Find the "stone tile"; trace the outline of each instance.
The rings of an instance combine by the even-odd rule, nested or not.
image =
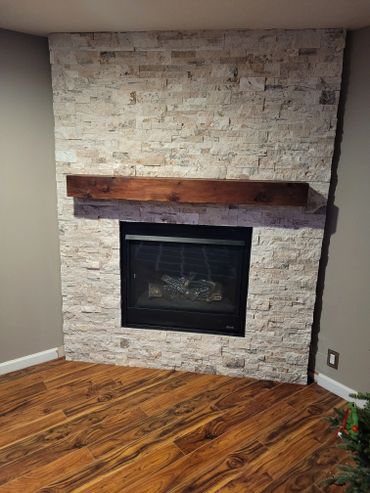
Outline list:
[[[54,100],[59,224],[61,249],[65,345],[67,357],[71,359],[214,373],[305,383],[317,275],[325,217],[325,208],[330,178],[345,36],[341,30],[232,31],[52,34],[49,39],[51,55]],[[195,224],[250,226],[254,228],[251,261],[246,333],[244,338],[133,329],[120,326],[119,220]],[[225,207],[89,201],[73,201],[66,197],[65,175],[69,173],[304,181],[310,183],[310,202],[308,208]]]

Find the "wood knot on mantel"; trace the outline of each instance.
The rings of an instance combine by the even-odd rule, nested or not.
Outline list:
[[[67,195],[78,199],[111,200],[200,204],[239,205],[288,206],[303,207],[307,205],[308,191],[309,187],[307,183],[301,182],[266,181],[236,180],[182,179],[113,176],[67,175]]]

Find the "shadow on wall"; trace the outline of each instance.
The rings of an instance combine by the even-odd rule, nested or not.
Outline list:
[[[282,228],[291,229],[310,228],[323,230],[325,223],[325,206],[322,206],[323,198],[319,193],[315,192],[319,199],[316,205],[309,208],[299,207],[228,206],[167,203],[120,201],[115,200],[103,201],[86,199],[74,199],[74,217],[89,219],[106,219],[132,221],[139,221],[160,223],[197,224],[211,225]]]
[[[323,296],[325,285],[325,276],[329,258],[329,252],[331,236],[336,233],[339,210],[335,203],[335,193],[338,181],[338,169],[341,153],[341,146],[343,134],[343,126],[350,74],[351,40],[351,35],[348,33],[345,51],[344,50],[343,66],[342,85],[338,109],[338,120],[332,166],[331,181],[328,195],[326,220],[323,240],[322,253],[319,266],[313,324],[309,361],[309,382],[313,382],[313,375],[316,365],[316,358],[320,328],[320,324],[322,309]]]

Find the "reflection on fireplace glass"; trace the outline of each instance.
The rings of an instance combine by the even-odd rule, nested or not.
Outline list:
[[[238,248],[222,245],[211,245],[183,243],[180,239],[178,243],[137,241],[132,250],[134,264],[136,268],[134,275],[136,282],[137,306],[144,306],[172,308],[188,308],[200,310],[228,311],[233,312],[235,303],[237,271],[239,257]]]

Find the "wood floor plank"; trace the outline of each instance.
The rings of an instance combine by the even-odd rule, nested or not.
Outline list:
[[[311,455],[300,461],[278,479],[270,483],[270,485],[263,490],[263,493],[271,493],[300,492],[308,490],[315,485],[319,487],[324,480],[330,478],[334,471],[337,464],[346,456],[346,452],[335,445],[333,440],[330,441],[319,448]]]
[[[82,449],[76,450],[52,462],[47,463],[28,472],[12,481],[0,486],[0,493],[32,493],[41,489],[51,480],[59,477],[66,473],[66,471],[74,471],[78,470],[87,464],[94,461],[87,447]]]
[[[303,490],[301,490],[300,489],[301,493],[323,493],[323,490],[321,489],[316,485],[312,485]],[[341,488],[341,493],[343,493],[343,488]]]
[[[267,475],[271,477],[271,483],[285,474],[293,468],[297,462],[314,454],[320,447],[320,442],[316,439],[316,435],[321,432],[317,430],[317,421],[315,421],[303,431],[290,433],[281,441],[277,443],[274,447],[270,448],[251,464],[243,468],[242,472],[235,478],[232,479],[234,491],[238,491],[237,488],[242,486],[256,471],[260,475]],[[267,485],[260,486],[254,485],[253,493],[261,493],[265,490]],[[328,422],[324,426],[329,427]],[[230,491],[230,488],[225,490]]]
[[[236,447],[234,440],[240,439],[240,430],[238,430],[237,436],[231,435],[227,437],[223,436],[212,442],[209,446],[205,446],[182,458],[150,477],[146,477],[142,480],[134,483],[126,488],[127,493],[132,493],[139,491],[142,493],[168,493],[186,481],[186,485],[191,484],[197,474],[202,475],[205,468],[213,462],[215,457],[223,457]]]
[[[86,367],[96,366],[92,363],[84,363],[73,361],[67,361],[63,358],[36,365],[28,368],[13,372],[0,376],[0,393],[4,393],[15,387],[19,389],[30,385],[34,383],[46,382],[49,379],[66,375],[77,370],[81,370]]]
[[[67,416],[71,416],[79,414],[89,409],[90,411],[100,407],[102,402],[113,401],[120,398],[126,398],[142,391],[143,387],[147,389],[161,383],[166,380],[170,380],[175,377],[174,372],[152,370],[152,373],[140,374],[131,380],[117,380],[111,379],[112,384],[109,387],[90,389],[88,393],[85,397],[76,397],[75,401],[70,400],[63,410]]]
[[[323,439],[320,437],[326,437],[326,431],[331,429],[327,427],[327,423],[320,418],[326,412],[342,402],[342,399],[337,396],[331,395],[329,400],[325,395],[313,405],[307,407],[294,412],[280,420],[280,424],[271,431],[266,431],[259,435],[259,439],[265,446],[272,447],[283,439],[287,434],[305,430],[306,426],[310,426],[314,422],[318,421],[318,440]],[[319,429],[323,432],[319,434]]]
[[[121,400],[111,401],[102,401],[99,409],[93,408],[87,413],[82,413],[76,416],[66,417],[62,424],[50,428],[36,435],[31,436],[16,444],[9,444],[6,448],[0,449],[0,465],[9,462],[9,457],[31,454],[41,449],[63,441],[63,446],[75,447],[81,443],[81,433],[83,433],[83,443],[91,445],[94,439],[98,440],[118,433],[126,429],[126,425],[130,429],[137,426],[136,420],[132,419],[126,420],[126,416],[137,416],[141,417],[146,416],[137,405],[136,397],[140,395],[140,400],[152,395],[151,382],[140,380],[135,395],[124,395]],[[167,372],[165,374],[167,378],[163,378],[155,387],[155,392],[166,392],[188,381],[192,374]],[[104,428],[100,434],[96,431],[104,425]]]
[[[77,418],[68,420],[39,434],[33,435],[23,440],[0,449],[0,484],[6,483],[23,472],[33,469],[36,465],[49,460],[53,460],[74,450],[91,445],[94,441],[98,441],[108,435],[125,427],[129,424],[133,426],[137,425],[145,416],[140,409],[124,410],[123,412],[118,408],[108,407],[101,411]]]
[[[6,403],[2,404],[1,409],[1,416],[3,416],[10,412],[12,408],[17,409],[26,407],[31,407],[34,402],[38,403],[46,401],[49,401],[52,394],[49,393],[48,396],[43,399],[39,397],[35,397],[36,392],[30,392],[28,390],[38,386],[44,390],[48,389],[47,388],[44,377],[41,381],[35,383],[33,382],[28,386],[25,387],[18,379],[12,383],[12,390],[5,392],[9,396]],[[68,382],[68,375],[76,371],[76,362],[72,362],[74,367],[70,367],[69,362],[64,362],[63,366],[60,364],[57,368],[53,367],[53,369],[58,370],[57,378],[62,380],[65,376]],[[33,373],[29,376],[33,378],[36,374],[38,379],[45,374],[46,370],[45,368],[44,370],[37,373]],[[67,375],[62,371],[59,370],[66,367],[68,368]],[[98,365],[93,365],[93,367],[97,368],[101,374],[102,371]],[[27,375],[24,379],[28,381]],[[108,367],[110,370],[111,366]]]
[[[31,465],[34,463],[32,455],[46,448],[45,454],[52,454],[64,452],[85,445],[90,445],[111,435],[116,436],[122,436],[122,430],[134,430],[138,425],[138,421],[147,417],[137,405],[137,401],[133,402],[129,396],[114,403],[108,402],[103,408],[87,414],[81,414],[74,418],[73,416],[66,420],[60,425],[48,429],[43,432],[0,450],[0,465],[8,464],[8,468],[0,467],[0,482],[8,479],[10,473],[14,475],[21,463],[25,467],[25,457],[29,458],[27,464]],[[184,372],[179,373],[165,372],[166,377],[156,387],[156,392],[168,392],[188,382],[192,375]],[[147,394],[151,395],[152,387],[147,388],[141,380],[134,398],[142,393],[141,400],[145,398]],[[12,462],[12,457],[17,457],[17,465]],[[143,372],[148,376],[148,372]]]
[[[267,474],[256,471],[251,475],[247,476],[243,475],[240,475],[226,483],[222,483],[214,488],[214,493],[253,493],[256,491],[260,491],[267,485],[271,484],[272,478]],[[288,493],[288,489],[286,493]]]
[[[321,493],[343,493],[343,486],[332,484],[333,485],[322,486],[324,487],[320,488],[316,485],[313,485],[313,487]]]
[[[87,365],[82,368],[77,368],[73,371],[68,372],[67,374],[56,375],[51,378],[45,378],[44,382],[46,386],[49,390],[57,388],[61,386],[72,385],[77,382],[84,381],[90,378],[93,378],[100,375],[102,372],[100,365]],[[117,366],[113,365],[106,365],[106,368],[103,373],[114,372],[118,375]]]
[[[116,470],[123,469],[122,475],[138,478],[137,467],[137,460],[143,462],[146,454],[151,455],[147,462],[152,463],[157,455],[161,455],[160,451],[170,443],[174,433],[179,433],[183,430],[187,431],[198,425],[200,420],[209,419],[209,415],[213,405],[230,393],[242,388],[250,383],[247,379],[223,378],[214,388],[209,384],[204,386],[207,390],[193,398],[175,405],[164,413],[150,417],[142,422],[139,426],[135,424],[129,424],[110,436],[108,433],[105,439],[91,444],[89,448],[95,457],[101,460],[75,476],[65,478],[55,486],[64,490],[72,484],[77,486],[94,483],[98,476],[109,471],[110,474]],[[183,455],[176,446],[176,454]]]
[[[209,384],[206,390],[188,399],[176,403],[162,412],[150,417],[141,423],[140,427],[134,428],[129,426],[113,436],[108,436],[103,440],[98,443],[92,445],[90,448],[95,457],[101,457],[110,452],[123,442],[128,443],[132,441],[141,439],[164,440],[170,437],[174,438],[191,431],[203,423],[211,420],[215,412],[219,412],[215,408],[216,404],[227,395],[241,388],[245,385],[250,385],[248,381],[244,382],[240,379],[235,379],[229,378],[228,381],[222,380],[221,384]]]
[[[0,415],[0,426],[9,426],[16,420],[18,424],[26,422],[30,419],[36,419],[50,413],[61,410],[67,415],[72,415],[81,413],[85,410],[92,411],[95,404],[94,409],[99,407],[106,402],[115,398],[139,391],[141,385],[150,380],[152,385],[160,381],[163,377],[163,375],[168,376],[170,372],[164,372],[159,374],[154,370],[149,370],[145,372],[135,372],[134,368],[131,374],[126,374],[124,379],[115,378],[111,374],[113,370],[110,364],[107,369],[103,367],[98,374],[91,378],[83,379],[77,382],[68,383],[51,390],[43,395],[37,395],[24,398],[20,392],[19,398],[3,405],[3,411]]]
[[[269,448],[268,452],[262,456],[260,465],[262,471],[268,473],[272,478],[281,477],[279,476],[293,467],[298,458],[307,457],[320,447],[320,443],[316,440],[316,436],[319,431],[318,429],[319,421],[315,420],[302,431],[298,433],[295,431],[285,437],[285,439],[277,443],[273,448]],[[328,423],[324,423],[323,426],[328,427]],[[284,457],[283,465],[281,458]]]
[[[208,477],[208,483],[206,491],[217,491],[220,487],[218,472],[221,471],[222,480],[235,481],[237,475],[235,470],[228,471],[222,464],[214,464],[214,458],[218,455],[216,451],[208,460],[204,451],[208,451],[214,443],[221,444],[236,432],[238,436],[233,438],[232,443],[236,443],[242,439],[242,446],[249,446],[248,440],[258,439],[265,434],[265,430],[270,428],[272,434],[281,428],[279,421],[284,420],[287,413],[285,412],[278,414],[281,403],[277,403],[269,417],[267,412],[261,414],[261,420],[250,418],[249,424],[244,422],[238,426],[223,434],[209,444],[203,446],[172,465],[151,478],[150,485],[140,483],[136,485],[139,490],[145,492],[170,492],[201,491],[203,489],[191,489],[198,479],[195,475],[199,474],[200,479]],[[328,427],[327,423],[318,422],[318,416],[315,421],[310,421],[304,432],[300,431],[299,440],[295,429],[288,430],[283,440],[274,446],[273,452],[268,448],[262,453],[260,462],[256,459],[249,467],[245,468],[248,472],[241,475],[241,483],[245,483],[245,477],[251,475],[251,471],[256,469],[261,476],[269,476],[273,478],[283,470],[280,457],[284,456],[284,467],[289,469],[293,461],[297,459],[296,452],[299,458],[321,446],[315,438],[316,431],[319,426]],[[178,474],[182,470],[186,470],[186,480],[184,481],[183,476]],[[260,479],[258,479],[261,485],[267,486]],[[224,449],[221,454],[225,455],[226,451]],[[209,469],[204,469],[207,464]],[[291,405],[285,404],[292,409]]]
[[[326,390],[316,384],[312,384],[308,386],[302,386],[299,392],[295,393],[286,400],[293,407],[297,407],[302,408],[302,406],[309,405],[313,403],[317,400],[328,394]]]
[[[66,417],[62,411],[57,411],[47,415],[35,420],[26,423],[22,425],[4,429],[1,429],[0,438],[0,449],[4,447],[8,447],[12,444],[32,435],[40,433],[40,432],[65,421]]]
[[[32,374],[38,373],[44,371],[44,370],[49,371],[56,367],[61,367],[65,365],[66,361],[64,357],[53,360],[35,365],[19,370],[14,371],[0,376],[0,384],[7,382],[15,381],[18,379],[22,379]]]
[[[171,489],[171,493],[187,493],[191,492],[202,493],[210,493],[218,490],[232,479],[238,475],[238,471],[246,465],[253,462],[262,454],[267,450],[259,441],[253,441],[238,449],[224,455],[224,457],[218,462],[215,461],[207,470],[203,470],[198,476],[187,479],[177,487]]]
[[[62,479],[49,484],[47,487],[47,492],[61,491],[66,492],[79,492],[98,493],[102,492],[113,493],[120,493],[124,491],[133,483],[144,477],[149,477],[154,473],[160,470],[182,456],[181,452],[176,446],[169,442],[165,442],[153,448],[144,445],[135,443],[119,450],[108,459],[94,462],[90,467],[86,467],[74,474],[67,475]]]
[[[15,385],[5,393],[7,397],[6,402],[0,402],[0,416],[4,412],[6,412],[6,409],[10,403],[18,401],[21,393],[22,394],[22,398],[26,398],[46,391],[47,389],[46,385],[42,382],[36,382],[38,383],[33,383],[20,389]]]
[[[229,409],[245,403],[252,398],[264,395],[266,398],[266,392],[278,386],[276,382],[266,380],[262,380],[258,381],[255,380],[250,382],[250,384],[244,388],[226,396],[221,400],[217,404],[217,409],[222,410]],[[289,387],[289,393],[292,389]]]
[[[276,416],[278,405],[275,406],[255,419],[245,422],[241,421],[238,426],[233,427],[232,429],[210,442],[190,453],[170,466],[144,481],[134,485],[128,491],[133,493],[135,488],[142,493],[166,493],[186,482],[186,484],[190,483],[197,478],[197,474],[202,474],[209,469],[214,469],[218,461],[229,453],[234,451],[241,447],[245,447],[255,442],[258,430],[263,429],[269,426],[275,426],[274,417]],[[285,405],[292,410],[291,406]]]
[[[149,416],[155,415],[161,412],[167,408],[173,405],[174,402],[178,402],[205,391],[211,385],[218,385],[223,381],[228,382],[230,377],[221,377],[217,375],[198,375],[190,374],[191,376],[188,382],[184,385],[180,387],[171,389],[171,392],[161,392],[160,394],[156,393],[153,397],[148,396],[140,405],[141,409]],[[244,382],[248,382],[246,378]]]
[[[106,405],[119,406],[122,411],[126,409],[130,410],[135,408],[146,402],[147,399],[151,399],[174,391],[180,388],[192,379],[192,374],[184,372],[172,372],[166,371],[160,374],[155,370],[151,370],[152,373],[141,374],[136,375],[134,379],[130,381],[131,387],[123,392],[116,393],[96,402],[95,398],[89,406],[83,406],[79,408],[77,413],[65,410],[67,415],[74,416],[79,416],[87,412],[98,411],[101,407],[105,407]],[[129,383],[126,379],[124,383]]]
[[[300,491],[304,493],[334,493],[335,489],[322,486],[321,479],[330,474],[336,462],[344,459],[333,445],[333,433],[324,417],[332,413],[332,409],[343,405],[344,401],[316,385],[303,386],[212,375],[195,375],[190,373],[65,361],[60,359],[0,377],[0,386],[2,413],[0,417],[0,492],[34,492],[135,493],[233,493],[260,493]]]
[[[216,415],[213,419],[206,423],[201,425],[193,431],[175,440],[175,444],[185,453],[188,453],[215,439],[231,428],[264,411],[274,405],[274,403],[279,402],[285,397],[295,391],[299,390],[299,387],[287,385],[278,385],[269,386],[269,382],[258,381],[245,388],[243,392],[236,392],[229,396],[225,397],[219,405],[224,412],[220,415]],[[282,406],[282,413],[286,412],[286,407]]]

